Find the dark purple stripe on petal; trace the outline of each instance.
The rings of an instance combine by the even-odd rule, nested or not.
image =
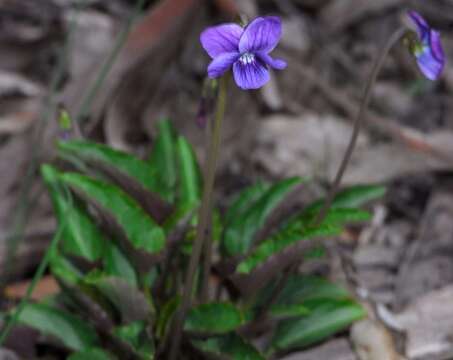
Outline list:
[[[245,64],[240,61],[236,61],[233,65],[233,69],[234,77],[236,84],[241,88],[245,90],[254,89],[258,89],[265,85],[269,80],[270,77],[269,72],[265,66],[259,61],[254,61],[251,63]]]
[[[218,56],[209,64],[208,69],[208,76],[211,78],[217,78],[221,76],[230,69],[234,62],[239,58],[240,54],[236,52],[230,53],[224,53]]]
[[[282,29],[281,20],[277,17],[268,16],[270,17],[259,17],[252,21],[245,29],[239,41],[239,51],[242,53],[249,52],[253,53],[260,52],[270,52],[276,47],[281,37]]]
[[[236,24],[232,23],[228,23],[208,28],[201,33],[200,37],[200,41],[203,47],[210,56],[214,58],[224,53],[233,52],[237,52],[238,50],[239,41],[244,31],[242,27]]]
[[[438,31],[432,30],[431,29],[430,36],[430,47],[432,51],[434,57],[439,61],[443,63],[445,61],[445,57],[440,38],[440,34]]]
[[[429,26],[425,19],[417,12],[412,10],[413,11],[408,11],[408,15],[413,22],[416,26],[417,32],[420,38],[421,39],[425,38],[427,33],[429,33]]]

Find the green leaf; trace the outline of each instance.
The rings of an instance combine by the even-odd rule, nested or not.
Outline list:
[[[250,190],[250,192],[245,194],[234,206],[239,210],[232,210],[240,214],[229,222],[225,229],[224,240],[223,244],[227,254],[231,256],[246,253],[252,245],[254,236],[259,229],[263,226],[266,220],[271,213],[291,190],[303,180],[299,178],[291,178],[282,181],[272,186],[264,192],[253,202],[255,197],[262,192],[259,186]],[[253,201],[248,204],[245,203],[247,198]]]
[[[173,202],[175,197],[175,189],[177,181],[177,173],[176,150],[175,141],[176,143],[176,133],[170,121],[166,120],[161,120],[158,124],[159,131],[150,157],[148,162],[157,176],[161,193],[166,200]]]
[[[176,312],[180,304],[180,297],[176,296],[167,301],[160,309],[157,313],[158,317],[156,321],[156,336],[162,338],[164,337],[167,332],[170,328],[171,320]]]
[[[190,310],[186,319],[184,328],[188,331],[199,333],[218,334],[226,333],[236,329],[243,324],[245,320],[243,313],[230,303],[208,303],[206,304],[198,305]]]
[[[271,185],[260,181],[253,185],[246,188],[239,193],[234,200],[228,209],[227,213],[225,214],[224,221],[227,225],[234,221],[234,219],[240,218],[245,215],[247,211],[256,201],[268,191]]]
[[[63,231],[61,245],[64,252],[73,255],[84,257],[90,261],[94,261],[98,259],[103,255],[106,242],[101,232],[83,207],[74,201],[69,202],[59,179],[60,173],[55,169],[49,165],[43,165],[41,168],[41,173],[48,188],[52,199],[54,209],[59,223],[65,222],[65,226]]]
[[[294,304],[286,305],[288,304],[283,305],[275,304],[270,308],[270,312],[273,317],[276,318],[285,318],[297,316],[305,315],[309,314],[310,311],[305,305],[301,304]]]
[[[182,137],[178,137],[177,142],[177,150],[179,174],[179,179],[180,183],[179,185],[180,191],[178,200],[181,206],[185,208],[192,208],[198,205],[201,195],[201,191],[200,187],[201,181],[201,176],[194,151],[190,144]]]
[[[372,218],[369,212],[363,210],[351,208],[334,208],[330,209],[323,221],[323,224],[336,225],[340,225],[348,223],[369,221]],[[307,216],[299,218],[299,221],[305,225],[310,224],[314,218],[314,217]]]
[[[107,274],[116,277],[122,278],[127,281],[130,285],[134,286],[138,286],[138,281],[136,273],[133,267],[126,256],[115,244],[111,243],[108,247],[105,255],[103,259],[104,268]]]
[[[147,318],[150,314],[151,309],[145,296],[139,289],[131,285],[125,279],[110,276],[106,276],[98,271],[94,271],[84,278],[84,283],[95,287],[116,309],[121,319],[122,323],[128,323],[136,321],[141,321]]]
[[[204,352],[214,354],[223,359],[236,360],[263,360],[265,359],[252,344],[248,343],[236,334],[229,334],[223,336],[213,337],[206,340],[196,340],[192,341],[195,347]]]
[[[280,252],[299,241],[319,237],[324,237],[337,235],[341,233],[342,229],[338,225],[322,224],[314,228],[305,228],[299,224],[293,223],[283,229],[272,236],[267,240],[263,242],[244,260],[236,267],[236,272],[243,274],[247,274],[267,260],[273,255]]]
[[[103,144],[82,140],[74,140],[72,141],[61,141],[57,144],[59,152],[64,157],[75,157],[85,162],[101,163],[108,166],[116,169],[133,178],[137,181],[145,188],[153,192],[159,192],[158,190],[156,174],[152,167],[146,162],[132,155],[112,148]]]
[[[331,205],[331,209],[340,208],[354,208],[362,206],[369,202],[383,197],[386,193],[386,189],[384,186],[372,185],[358,185],[343,190],[338,193],[335,197]],[[321,199],[308,206],[306,209],[307,212],[318,211],[322,207],[324,203],[324,199]]]
[[[34,328],[46,334],[51,335],[59,339],[69,348],[77,351],[86,350],[98,343],[98,339],[95,331],[84,321],[73,315],[49,306],[42,304],[35,304],[29,303],[24,308],[19,317],[19,322]]]
[[[163,249],[165,242],[165,236],[163,231],[143,210],[137,203],[119,188],[108,183],[75,173],[64,173],[59,177],[63,182],[85,198],[91,201],[100,208],[112,216],[117,224],[123,229],[126,236],[134,247],[139,250],[143,250],[152,253],[158,253]]]
[[[67,360],[113,360],[117,359],[116,357],[100,348],[92,348],[87,350],[74,353],[67,358]]]
[[[310,314],[307,316],[284,320],[279,322],[271,343],[271,351],[280,350],[286,350],[305,347],[323,340],[332,335],[346,328],[355,321],[364,317],[366,313],[360,304],[348,299],[326,299],[322,300],[309,300],[303,304],[310,310]]]
[[[52,251],[50,255],[49,266],[53,275],[69,284],[77,284],[83,277],[83,273],[78,269],[62,254],[58,251]]]
[[[191,215],[198,206],[201,198],[201,173],[197,163],[196,157],[193,149],[189,143],[182,137],[177,138],[176,150],[178,169],[178,182],[177,187],[178,191],[177,196],[176,210],[165,223],[164,227],[168,232],[183,219]]]
[[[303,276],[299,274],[290,276],[284,288],[281,292],[276,303],[281,306],[293,304],[300,304],[306,301],[324,299],[345,299],[351,297],[347,290],[320,277],[307,275]]]
[[[363,221],[369,220],[370,216],[368,212],[357,209],[347,209],[337,208],[329,211],[322,223],[316,226],[312,226],[316,213],[305,214],[305,210],[301,215],[295,217],[289,221],[279,230],[269,238],[256,247],[248,257],[239,264],[236,270],[239,273],[245,274],[249,273],[255,268],[267,260],[273,255],[280,252],[301,240],[305,241],[312,238],[333,236],[341,234],[342,230],[341,225],[346,222]]]
[[[145,360],[149,360],[154,358],[154,345],[152,339],[148,335],[146,328],[146,323],[143,321],[137,321],[128,324],[124,326],[118,327],[114,330],[114,334],[121,339],[131,345],[135,352],[139,355],[141,359]]]

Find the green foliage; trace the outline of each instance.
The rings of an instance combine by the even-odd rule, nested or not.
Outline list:
[[[86,141],[62,141],[58,142],[58,149],[61,156],[70,159],[76,159],[84,163],[92,165],[94,167],[111,168],[120,171],[134,179],[140,183],[144,187],[152,192],[158,191],[159,189],[156,177],[156,170],[148,164],[134,156],[118,150],[113,149],[105,145]]]
[[[91,203],[112,216],[114,222],[122,228],[126,236],[134,247],[139,250],[144,250],[151,253],[155,253],[159,252],[163,249],[165,242],[165,236],[163,231],[144,211],[135,200],[130,197],[123,191],[114,185],[83,175],[76,173],[65,173],[60,176],[61,182],[79,193]]]
[[[152,359],[163,350],[172,336],[172,322],[181,306],[180,291],[191,253],[201,195],[201,173],[192,146],[176,132],[169,121],[161,121],[151,154],[147,160],[88,141],[58,142],[59,157],[72,167],[64,171],[47,164],[42,167],[42,175],[51,197],[56,218],[60,225],[64,224],[61,242],[50,254],[50,269],[61,285],[61,292],[51,304],[29,304],[19,318],[20,322],[57,338],[72,352],[70,360],[87,359],[100,360],[125,358]],[[216,271],[221,303],[210,296],[208,303],[199,302],[200,280],[193,287],[193,300],[184,323],[185,337],[195,354],[202,352],[208,356],[236,360],[261,360],[265,358],[255,346],[254,337],[247,330],[261,323],[263,314],[276,323],[266,355],[308,346],[342,330],[364,314],[362,307],[350,297],[347,291],[319,277],[291,275],[280,291],[272,269],[274,259],[285,260],[285,254],[316,239],[340,234],[348,223],[368,221],[370,214],[357,208],[383,195],[386,189],[376,186],[361,186],[348,189],[338,194],[323,221],[318,224],[315,219],[324,201],[319,200],[275,224],[277,210],[283,208],[286,198],[303,180],[299,178],[290,178],[271,184],[260,182],[245,189],[236,195],[224,214],[213,205],[211,234],[214,248],[213,267]],[[267,283],[259,285],[248,299],[243,298],[240,287],[235,285],[234,276],[244,276],[254,285],[256,270],[265,268],[272,276]],[[314,253],[302,252],[301,259],[317,256],[323,251],[317,246]],[[203,270],[197,268],[198,280],[203,278]],[[103,340],[101,349],[100,338],[94,329],[99,330]]]
[[[170,121],[164,120],[159,122],[158,126],[159,130],[151,155],[148,161],[150,166],[155,172],[159,186],[160,192],[165,195],[163,197],[173,203],[176,191],[176,186],[178,178],[177,171],[176,144],[175,145],[176,133]]]
[[[258,246],[254,250],[246,259],[241,262],[237,268],[237,272],[244,274],[250,273],[255,268],[274,255],[281,252],[290,246],[300,241],[322,237],[334,236],[340,234],[342,230],[342,224],[346,222],[365,221],[370,217],[368,213],[357,209],[337,208],[331,210],[319,225],[313,225],[315,217],[311,213],[307,215],[304,211],[301,216],[295,217],[269,238],[265,240]]]
[[[27,304],[19,316],[19,322],[39,330],[46,334],[51,335],[57,338],[70,349],[79,351],[88,349],[99,342],[96,332],[81,319],[71,314],[43,304]]]
[[[309,309],[309,315],[284,320],[279,323],[273,338],[271,350],[290,350],[296,348],[302,348],[320,341],[344,329],[357,320],[365,316],[365,311],[359,304],[352,300],[346,299],[314,299],[305,301],[304,305]]]
[[[333,209],[338,208],[354,208],[362,206],[371,201],[382,198],[386,192],[386,188],[382,186],[374,185],[357,185],[339,192],[338,193],[333,200],[331,208]],[[307,212],[313,212],[320,209],[324,203],[324,199],[321,199],[308,206],[305,210]]]
[[[198,340],[194,340],[193,343],[196,347],[206,353],[217,355],[223,359],[236,360],[263,360],[265,359],[252,344],[248,343],[237,334],[232,333],[227,335],[212,337],[204,341]]]
[[[297,185],[301,182],[301,178],[291,178],[277,183],[268,187],[264,185],[258,185],[245,190],[230,209],[227,215],[228,222],[225,229],[224,240],[224,246],[226,253],[230,256],[241,254],[245,254],[253,244],[254,236],[263,225],[270,214],[289,192]]]
[[[155,351],[154,346],[153,339],[149,335],[149,333],[146,328],[146,323],[143,321],[136,321],[124,326],[118,327],[115,329],[114,333],[117,337],[121,339],[130,345],[136,353],[138,357],[144,360],[153,359]]]
[[[199,333],[218,334],[227,333],[236,329],[244,323],[244,316],[240,310],[239,310],[233,305],[229,303],[208,303],[197,306],[191,309],[186,319],[185,326],[185,330]]]
[[[52,167],[48,165],[44,165],[41,169],[42,175],[49,189],[58,222],[62,222],[63,218],[66,217],[66,226],[64,227],[61,244],[64,252],[69,254],[83,257],[90,261],[94,261],[100,258],[104,252],[105,240],[102,233],[97,225],[92,220],[80,203],[76,204],[69,204],[59,179],[59,173]]]

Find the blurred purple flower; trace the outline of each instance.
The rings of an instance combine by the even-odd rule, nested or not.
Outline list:
[[[243,89],[258,89],[267,83],[270,77],[268,67],[281,70],[287,66],[285,61],[278,59],[273,59],[269,54],[277,45],[281,37],[282,29],[281,20],[277,17],[270,16],[268,17],[259,17],[254,20],[244,28],[234,23],[228,23],[208,28],[202,32],[200,39],[202,46],[213,60],[208,67],[208,76],[211,78],[217,78],[221,76],[232,67],[235,81],[238,86]]]
[[[418,40],[413,43],[411,47],[412,52],[416,58],[419,67],[424,76],[431,80],[435,80],[438,79],[444,67],[445,61],[445,55],[441,44],[439,32],[431,28],[423,17],[415,11],[409,11],[408,16],[415,25],[418,36]]]

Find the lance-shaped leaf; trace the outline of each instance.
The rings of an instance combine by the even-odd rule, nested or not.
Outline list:
[[[170,121],[168,120],[163,120],[158,122],[158,134],[153,146],[152,152],[148,162],[155,172],[159,182],[159,188],[161,189],[161,193],[165,193],[165,198],[172,202],[175,200],[175,194],[177,179],[176,139],[176,133]]]
[[[345,221],[360,220],[364,220],[368,219],[370,215],[366,212],[354,209],[336,209],[329,212],[323,223],[316,226],[306,224],[313,224],[314,214],[305,214],[300,217],[296,217],[287,222],[280,230],[255,248],[248,257],[240,263],[235,272],[229,278],[238,290],[245,296],[255,293],[262,288],[294,262],[299,261],[311,250],[319,248],[322,244],[320,241],[326,237],[337,235],[341,233],[342,229],[341,223]]]
[[[108,183],[75,173],[65,173],[60,176],[61,180],[80,195],[86,200],[92,202],[97,208],[106,213],[113,218],[116,224],[122,229],[132,245],[138,250],[143,250],[150,253],[158,253],[163,249],[165,242],[165,236],[163,231],[143,210],[137,203],[119,188]]]
[[[321,300],[328,299],[333,300],[349,299],[350,295],[347,290],[320,277],[314,276],[296,274],[288,277],[284,287],[279,293],[278,297],[273,300],[274,304],[270,309],[270,312],[273,317],[292,317],[309,314],[310,310],[305,304],[306,301]],[[254,307],[258,310],[273,297],[279,283],[276,281],[263,289],[256,297],[257,301]]]
[[[206,340],[195,340],[191,342],[197,348],[203,352],[214,355],[222,359],[235,360],[263,360],[265,359],[253,345],[247,342],[238,335],[233,333],[228,335],[213,337]]]
[[[340,208],[355,208],[360,207],[371,201],[381,198],[385,195],[386,191],[385,187],[377,185],[358,185],[342,190],[337,194],[332,202],[331,209]],[[324,203],[324,199],[316,201],[307,207],[305,210],[306,213],[319,211]]]
[[[201,193],[201,174],[197,162],[193,148],[182,136],[177,139],[177,154],[179,173],[179,187],[180,191],[178,195],[178,202],[184,207],[190,208],[199,204]]]
[[[346,222],[361,221],[367,221],[370,217],[369,213],[358,209],[331,209],[321,224],[312,226],[314,216],[305,214],[290,221],[280,230],[268,239],[263,242],[244,260],[237,266],[237,272],[244,274],[250,273],[254,269],[275,254],[280,252],[297,242],[302,240],[306,241],[311,238],[332,236],[340,234],[342,230],[341,225]]]
[[[230,221],[225,230],[223,246],[227,254],[231,256],[242,254],[246,254],[252,245],[256,233],[264,224],[268,217],[275,208],[292,189],[301,182],[301,178],[290,178],[282,181],[272,186],[255,199],[256,195],[261,192],[261,188],[257,187],[244,195],[245,198],[250,197],[250,200],[255,200],[245,206],[246,204],[239,200],[240,205],[235,205],[241,210],[237,212],[239,215]]]
[[[71,141],[69,142],[60,142],[58,145],[60,155],[66,159],[82,163],[91,166],[105,175],[116,184],[123,189],[132,197],[155,219],[160,223],[172,212],[172,208],[170,204],[162,199],[166,199],[165,189],[161,188],[158,183],[157,171],[148,164],[132,155],[111,148],[105,145],[86,141]]]
[[[244,314],[232,304],[228,303],[205,303],[197,306],[191,309],[188,314],[186,319],[184,329],[190,332],[206,334],[223,334],[234,330],[243,325],[245,321]]]
[[[199,205],[201,194],[201,173],[197,163],[195,153],[192,147],[183,137],[179,137],[176,144],[176,148],[178,176],[178,180],[176,206],[176,210],[172,215],[165,223],[165,229],[169,231],[182,220],[193,213]]]
[[[138,281],[136,272],[129,260],[121,250],[115,244],[111,243],[106,250],[106,253],[103,259],[103,263],[105,271],[108,275],[121,278],[128,282],[132,286],[138,286]]]
[[[117,150],[103,144],[82,140],[74,140],[72,141],[62,141],[58,142],[58,150],[63,157],[74,157],[86,162],[102,163],[119,170],[141,183],[144,187],[152,192],[158,191],[156,174],[152,167],[146,162],[132,155],[122,151]]]
[[[57,250],[53,250],[50,254],[49,266],[53,275],[57,278],[69,284],[77,284],[83,277],[83,273],[77,268],[62,254]]]
[[[271,344],[271,351],[288,350],[305,347],[323,340],[339,331],[343,330],[355,321],[364,317],[366,313],[361,305],[352,300],[346,299],[328,299],[318,300],[306,300],[305,305],[310,311],[309,315],[280,321],[274,334]]]
[[[289,304],[299,304],[309,300],[330,299],[345,299],[351,297],[347,290],[322,278],[317,276],[301,275],[291,275],[288,279],[284,288],[281,292],[276,302],[276,304],[283,306]]]
[[[224,217],[224,221],[227,226],[235,220],[235,219],[240,218],[245,215],[248,209],[262,196],[268,191],[271,185],[263,182],[259,182],[242,190],[235,198],[229,207]]]
[[[70,349],[79,351],[88,349],[98,343],[98,339],[95,331],[83,320],[71,314],[43,304],[34,304],[30,303],[25,306],[19,317],[19,322],[34,328],[48,335],[51,335],[57,338]]]
[[[78,202],[69,200],[65,192],[59,179],[60,174],[56,169],[49,165],[43,165],[41,168],[42,175],[50,193],[55,213],[59,223],[65,222],[65,226],[63,231],[61,245],[64,252],[69,254],[83,257],[91,261],[95,261],[103,255],[106,244],[106,242],[101,232],[88,214],[85,208]]]
[[[94,272],[84,278],[84,283],[94,287],[114,306],[121,319],[122,323],[126,324],[132,322],[144,320],[150,315],[150,307],[144,294],[137,288],[131,285],[123,279],[117,277],[107,276]]]

